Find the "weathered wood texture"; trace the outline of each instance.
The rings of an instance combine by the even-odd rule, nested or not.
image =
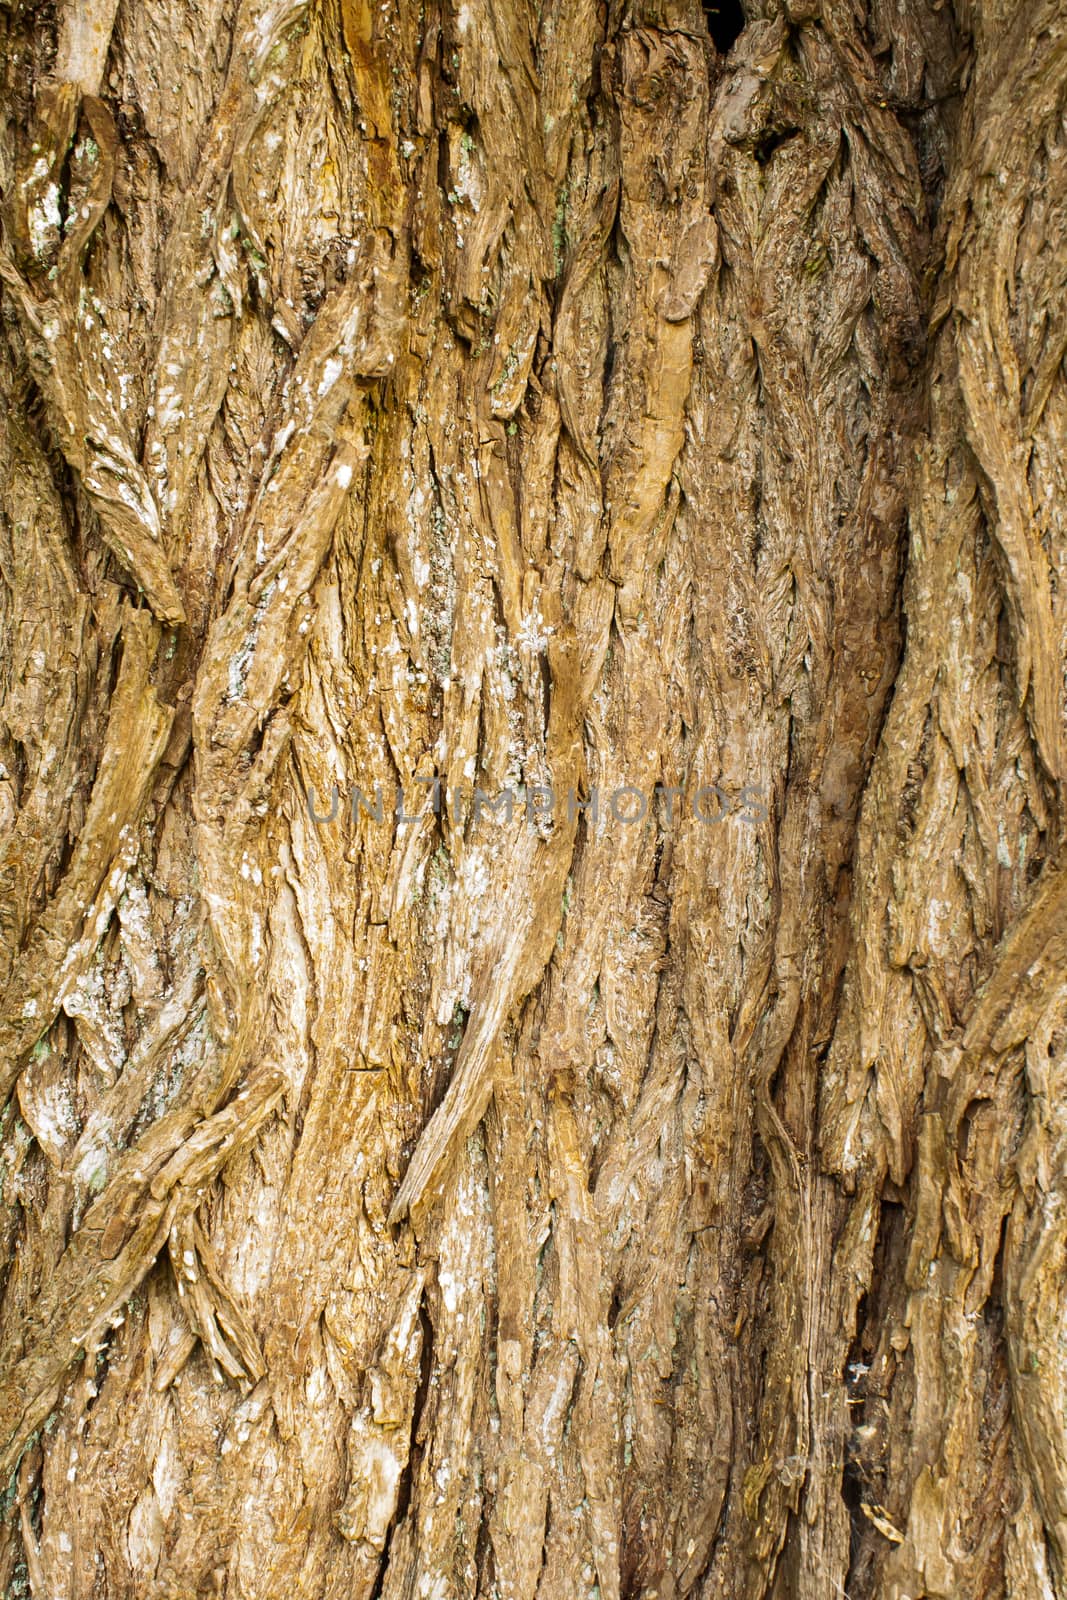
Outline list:
[[[1067,870],[1065,861],[1067,6],[1047,0],[745,0],[745,27],[690,0],[2,0],[0,455],[0,1072],[2,1076],[0,1584],[8,1597],[357,1600],[1034,1600],[1067,1593]],[[471,791],[552,785],[553,816],[471,810]],[[713,784],[756,803],[703,821],[691,797]],[[660,787],[643,823],[612,815],[611,793]],[[391,817],[397,786],[420,818]]]

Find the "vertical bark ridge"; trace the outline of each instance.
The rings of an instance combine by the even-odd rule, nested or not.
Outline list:
[[[368,0],[112,0],[3,9],[0,805],[3,1273],[0,1300],[0,1576],[11,1595],[491,1597],[495,1600],[1035,1596],[1067,1585],[1060,1260],[1065,1040],[1063,373],[1064,30],[1061,6],[750,4],[734,30],[690,0],[369,5]]]

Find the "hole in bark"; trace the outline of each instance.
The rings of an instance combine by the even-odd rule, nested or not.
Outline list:
[[[620,1293],[618,1287],[616,1287],[608,1314],[608,1327],[613,1330],[616,1326],[622,1305]]]
[[[768,129],[754,148],[755,159],[762,165],[766,164],[772,155],[785,144],[798,135],[800,129],[794,128]]]
[[[710,36],[719,55],[726,55],[733,45],[745,26],[745,15],[738,0],[704,0],[703,6]]]

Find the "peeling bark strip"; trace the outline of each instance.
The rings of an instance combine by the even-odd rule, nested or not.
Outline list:
[[[734,1],[396,0],[10,0],[0,8],[0,1078],[0,1589],[7,1596],[369,1600],[1067,1600],[1067,1212],[1067,540],[1067,274],[1067,17],[1062,0],[1006,9],[986,0]]]

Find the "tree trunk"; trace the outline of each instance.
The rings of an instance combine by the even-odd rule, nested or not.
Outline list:
[[[6,1597],[367,1600],[970,1600],[1067,1598],[1067,865],[1063,859],[1066,677],[1067,9],[1056,0],[767,0],[485,0],[3,0],[0,803],[2,1160],[0,1575]]]

